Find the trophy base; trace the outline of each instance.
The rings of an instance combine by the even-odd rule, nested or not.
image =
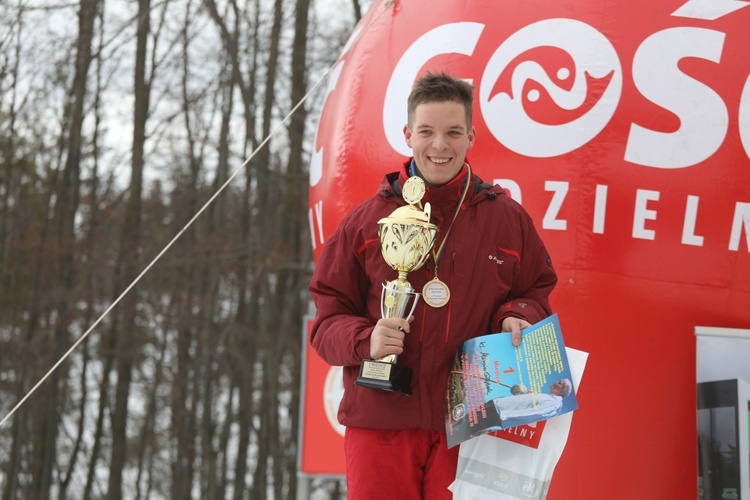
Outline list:
[[[380,390],[399,393],[406,395],[411,395],[411,382],[412,370],[410,368],[393,363],[384,362],[375,360],[364,360],[360,368],[360,375],[354,384]]]

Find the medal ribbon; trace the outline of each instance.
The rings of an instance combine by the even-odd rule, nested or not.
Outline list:
[[[453,217],[449,227],[437,251],[433,249],[432,253],[435,263],[435,276],[437,279],[437,273],[440,259],[441,259],[444,249],[454,223],[468,192],[472,179],[472,171],[469,164],[465,163],[467,170],[467,178],[461,198],[457,206]],[[420,208],[422,208],[421,200],[420,202]]]

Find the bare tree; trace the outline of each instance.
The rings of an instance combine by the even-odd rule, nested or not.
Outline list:
[[[362,17],[362,13],[361,6],[359,0],[352,0],[352,1],[354,12],[355,23],[356,23],[360,21]]]
[[[84,105],[87,92],[88,73],[91,62],[93,32],[96,16],[97,0],[81,0],[79,7],[79,26],[73,82],[64,122],[69,125],[66,131],[65,164],[56,187],[54,212],[55,224],[55,242],[59,252],[56,264],[58,282],[54,331],[49,358],[42,358],[46,361],[59,359],[69,344],[69,327],[72,315],[70,298],[74,289],[74,281],[76,246],[75,221],[80,195],[80,170]],[[55,466],[60,416],[58,410],[60,404],[61,378],[46,384],[35,432],[35,445],[31,494],[35,498],[49,498],[52,484],[52,473]]]
[[[141,243],[141,228],[144,154],[146,139],[146,128],[149,112],[151,77],[147,72],[148,53],[147,49],[151,31],[151,0],[139,0],[136,39],[134,86],[133,134],[130,183],[124,221],[121,236],[116,281],[116,290],[124,289],[137,275],[140,261],[138,257]],[[122,473],[126,459],[128,403],[130,395],[133,367],[141,342],[139,329],[136,323],[136,312],[137,294],[128,294],[124,300],[119,317],[122,325],[116,333],[118,339],[117,350],[118,360],[114,410],[112,414],[112,448],[107,498],[116,499],[122,498]]]
[[[19,273],[13,271],[21,262],[21,239],[18,230],[19,225],[14,216],[17,212],[12,208],[25,205],[25,195],[16,191],[16,186],[22,185],[22,181],[30,165],[21,158],[16,159],[16,124],[18,108],[18,75],[21,58],[20,51],[20,41],[23,29],[23,13],[19,12],[14,26],[9,26],[8,35],[2,39],[2,48],[11,50],[3,50],[3,63],[0,82],[10,99],[5,110],[0,117],[6,125],[2,138],[3,184],[0,218],[0,275],[3,290],[17,290],[19,283]],[[17,478],[19,473],[23,442],[28,434],[24,425],[25,419],[17,418],[12,422],[11,435],[11,442],[2,493],[3,500],[12,499],[18,486]],[[17,383],[8,388],[8,392],[13,394],[16,401],[23,397],[28,374],[23,369],[23,360],[26,355],[23,342],[18,341],[8,345],[12,358],[22,362],[12,363],[4,362],[3,368],[9,372],[18,371]],[[16,293],[16,301],[3,293],[2,302],[4,306],[3,323],[15,324],[21,314],[23,297]],[[10,331],[14,339],[20,337],[19,332]],[[13,54],[9,61],[7,54]],[[22,410],[21,415],[26,416],[26,412]]]

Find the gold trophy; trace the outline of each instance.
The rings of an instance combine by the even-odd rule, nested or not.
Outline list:
[[[378,221],[382,255],[389,266],[398,272],[398,279],[383,282],[381,296],[381,315],[384,319],[397,317],[408,319],[412,314],[417,304],[420,294],[415,291],[407,280],[407,273],[419,269],[429,257],[438,229],[435,225],[430,223],[431,207],[427,202],[423,211],[415,206],[421,199],[425,191],[424,180],[415,176],[407,180],[402,190],[403,198],[408,204],[393,211],[389,216]],[[411,395],[411,368],[396,364],[397,355],[389,355],[375,360],[364,360],[361,366],[359,377],[354,384],[371,388]]]

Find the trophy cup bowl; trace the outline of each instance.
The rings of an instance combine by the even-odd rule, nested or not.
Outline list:
[[[429,222],[430,214],[430,206],[426,203],[424,212],[411,205],[398,208],[388,217],[378,221],[382,255],[387,264],[399,273],[397,279],[383,282],[381,297],[381,317],[386,318],[399,317],[407,320],[412,314],[417,304],[420,294],[415,291],[407,280],[407,273],[420,268],[428,258],[436,237],[438,228]],[[371,388],[410,395],[412,369],[397,364],[397,356],[393,354],[374,360],[364,360],[360,368],[360,375],[355,384]]]

